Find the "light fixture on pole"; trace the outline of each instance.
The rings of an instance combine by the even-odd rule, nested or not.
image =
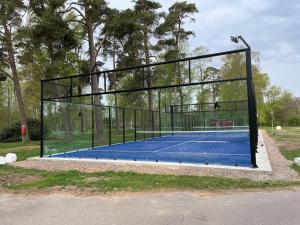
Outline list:
[[[237,43],[239,43],[239,41],[243,41],[242,42],[248,49],[250,49],[250,46],[249,45],[241,35],[237,36],[230,36],[232,42]]]
[[[96,62],[92,69],[92,73],[93,73],[95,68],[98,66],[100,66],[100,67],[104,65],[104,62],[100,61],[96,61]]]

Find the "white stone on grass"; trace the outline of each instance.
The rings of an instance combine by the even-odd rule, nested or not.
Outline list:
[[[5,157],[1,156],[0,157],[0,165],[2,165],[6,164],[6,162]]]
[[[294,161],[299,167],[300,165],[300,157],[298,157],[294,159]]]
[[[17,155],[14,153],[7,153],[5,157],[6,164],[7,163],[12,163],[16,161],[17,159]]]

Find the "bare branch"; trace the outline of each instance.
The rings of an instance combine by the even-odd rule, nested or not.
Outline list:
[[[69,19],[71,20],[67,20],[66,22],[75,22],[80,23],[84,25],[85,25],[87,24],[82,21],[73,19]]]
[[[9,78],[13,80],[13,77],[7,73],[7,72],[0,68],[0,72],[2,73]]]
[[[64,11],[60,12],[63,14],[65,14],[67,12],[71,11],[72,9],[78,12],[81,17],[86,21],[87,21],[85,16],[84,16],[80,10],[74,7],[70,7]]]

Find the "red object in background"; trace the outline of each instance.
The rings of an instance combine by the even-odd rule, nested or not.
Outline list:
[[[26,128],[23,124],[22,126],[21,129],[21,135],[24,136],[25,136],[26,132]]]

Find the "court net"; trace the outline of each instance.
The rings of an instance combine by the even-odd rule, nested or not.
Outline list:
[[[140,130],[135,132],[139,135],[145,135],[146,133],[147,139],[145,140],[162,141],[217,141],[245,141],[249,140],[249,130],[246,126],[233,129],[227,129],[223,128],[222,130],[216,129],[211,128],[206,130],[188,131],[169,131],[148,131],[150,130],[142,131]]]

